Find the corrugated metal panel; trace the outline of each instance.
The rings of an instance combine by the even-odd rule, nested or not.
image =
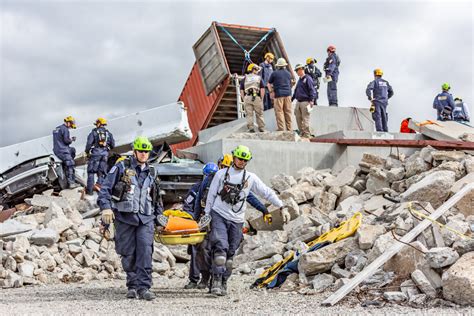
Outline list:
[[[195,44],[193,48],[196,59],[204,84],[206,90],[206,94],[210,94],[216,87],[223,80],[228,76],[229,72],[217,34],[215,28],[211,26],[201,37]]]
[[[179,98],[179,101],[182,101],[187,109],[188,121],[192,132],[193,138],[189,141],[183,142],[172,146],[173,150],[187,148],[192,146],[195,144],[199,131],[205,128],[209,116],[213,111],[215,106],[222,97],[222,92],[225,91],[227,85],[223,84],[218,85],[209,95],[206,94],[206,90],[204,86],[197,62],[195,62]]]

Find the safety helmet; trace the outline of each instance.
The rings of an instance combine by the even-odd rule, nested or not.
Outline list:
[[[296,71],[299,69],[304,69],[304,65],[302,64],[297,64],[294,69]]]
[[[443,83],[441,87],[442,87],[442,90],[446,90],[446,91],[450,89],[450,87],[449,83]]]
[[[374,75],[377,76],[381,76],[383,75],[383,71],[379,68],[378,68],[374,70]]]
[[[153,147],[151,143],[146,136],[139,136],[134,140],[133,144],[133,148],[134,150],[145,151],[150,151],[154,148]]]
[[[336,51],[336,47],[333,45],[329,45],[327,49],[327,51],[331,52],[335,52]]]
[[[232,155],[230,154],[225,154],[224,156],[220,157],[218,161],[218,165],[221,165],[226,167],[230,167],[232,163]]]
[[[218,167],[215,163],[211,162],[208,162],[203,168],[203,174],[206,176],[216,173],[218,171]]]
[[[232,152],[233,157],[236,157],[247,161],[251,160],[252,156],[252,155],[248,147],[243,145],[240,145],[236,147]]]
[[[306,59],[306,64],[308,65],[312,63],[312,62],[317,63],[317,60],[314,58],[311,57]]]
[[[259,66],[253,63],[252,63],[250,64],[249,64],[247,68],[247,72],[252,72],[255,67],[257,67],[258,70]]]
[[[96,119],[95,125],[101,124],[99,125],[107,125],[107,120],[104,118],[100,117]]]
[[[267,57],[271,57],[269,58],[274,59],[274,55],[271,53],[269,52],[265,54],[264,56],[265,60]]]
[[[288,65],[285,59],[286,58],[279,58],[277,61],[277,62],[276,66],[279,67],[284,67]]]
[[[76,126],[74,117],[70,116],[67,116],[64,120],[64,122],[70,122],[72,123],[71,126],[73,129],[76,129]]]

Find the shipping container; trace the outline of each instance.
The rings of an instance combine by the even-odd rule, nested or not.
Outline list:
[[[243,75],[250,58],[253,63],[259,64],[264,61],[264,56],[268,51],[275,55],[275,63],[278,58],[283,57],[288,61],[288,68],[292,74],[290,62],[280,37],[276,29],[228,24],[213,22],[210,26],[193,46],[196,61],[180,95],[179,100],[183,102],[187,108],[188,119],[193,135],[192,140],[174,145],[172,149],[182,149],[190,147],[196,144],[199,131],[211,127],[237,119],[243,115],[236,85],[238,81],[237,77]],[[247,58],[244,50],[250,51]]]

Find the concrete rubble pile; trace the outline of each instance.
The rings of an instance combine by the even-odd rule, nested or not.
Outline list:
[[[315,170],[310,167],[300,170],[296,177],[280,174],[273,177],[271,183],[292,215],[292,220],[284,225],[277,209],[268,208],[273,215],[273,222],[271,226],[264,223],[259,212],[252,210],[247,214],[248,224],[258,231],[255,235],[246,235],[239,251],[234,259],[234,271],[243,274],[254,274],[256,279],[265,269],[288,255],[291,250],[302,251],[298,265],[299,274],[291,274],[279,289],[283,291],[297,291],[304,294],[318,293],[324,291],[335,291],[371,263],[401,237],[412,229],[446,200],[468,183],[474,182],[474,156],[458,151],[443,151],[427,147],[408,157],[389,157],[385,158],[365,153],[358,166],[348,166],[337,175],[328,170]],[[461,305],[474,304],[474,191],[461,200],[438,220],[444,226],[432,225],[423,231],[411,244],[406,246],[371,277],[367,279],[358,287],[357,291],[375,290],[379,297],[391,302],[421,307],[430,304]],[[363,215],[362,224],[355,235],[313,252],[305,252],[307,243],[352,217],[353,213],[361,211]]]
[[[60,282],[84,282],[114,278],[125,279],[125,274],[122,269],[120,258],[115,251],[114,241],[107,241],[100,232],[99,227],[100,218],[99,209],[95,202],[97,196],[89,198],[82,198],[82,189],[62,190],[58,196],[53,196],[53,191],[49,190],[40,195],[35,195],[30,199],[24,201],[31,206],[27,212],[18,212],[9,219],[0,224],[0,287],[6,288],[19,287],[24,285],[45,284]],[[186,251],[186,246],[167,247],[155,242],[153,258],[153,276],[158,286],[165,287],[169,284],[169,278],[175,277],[183,278],[188,274],[185,262],[190,259]]]

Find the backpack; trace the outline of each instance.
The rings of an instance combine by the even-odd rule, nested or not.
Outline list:
[[[107,145],[108,137],[108,133],[106,129],[100,128],[101,129],[97,129],[98,140],[97,142],[100,147],[106,147]]]

